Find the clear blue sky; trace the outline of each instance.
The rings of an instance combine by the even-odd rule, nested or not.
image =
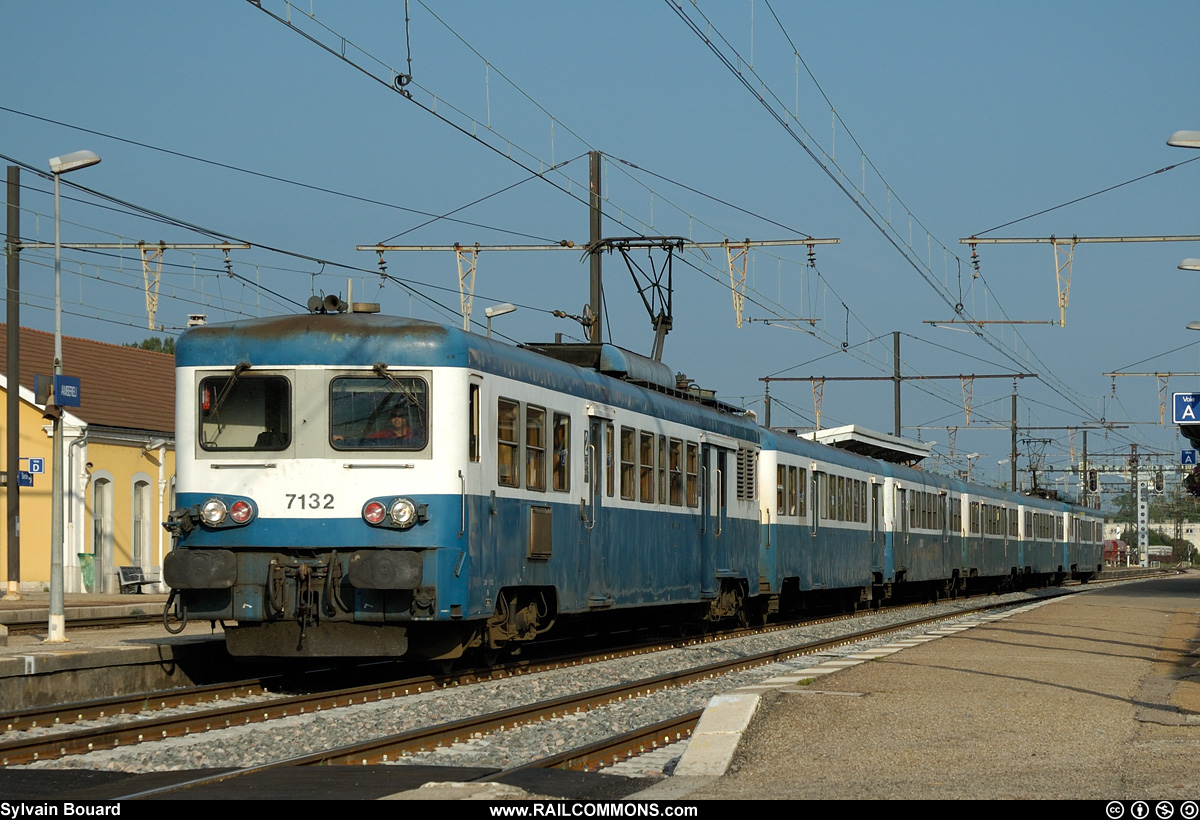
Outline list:
[[[233,279],[219,255],[167,252],[158,321],[175,333],[193,311],[215,320],[289,311],[316,290],[375,300],[388,312],[457,322],[456,264],[452,254],[390,254],[387,270],[417,291],[379,282],[375,257],[353,247],[385,240],[413,244],[524,244],[587,239],[586,150],[605,151],[606,235],[678,234],[696,239],[838,237],[842,244],[817,249],[817,270],[806,267],[802,248],[752,252],[745,317],[815,319],[815,325],[735,324],[722,251],[692,252],[675,266],[674,329],[666,341],[666,362],[722,396],[762,411],[762,376],[876,376],[890,373],[892,331],[901,331],[905,374],[1040,372],[1019,385],[1021,424],[1058,427],[1100,417],[1134,427],[1088,436],[1092,452],[1127,452],[1130,441],[1179,461],[1175,428],[1159,426],[1155,379],[1103,377],[1108,370],[1200,372],[1200,335],[1183,328],[1200,315],[1200,279],[1175,268],[1184,257],[1200,257],[1200,244],[1077,245],[1066,327],[988,325],[993,343],[924,323],[952,317],[947,295],[975,319],[1057,320],[1053,253],[1049,245],[980,246],[980,279],[957,240],[1200,155],[1164,145],[1173,130],[1200,129],[1196,2],[964,2],[803,4],[781,0],[703,0],[682,10],[747,80],[743,85],[668,2],[411,2],[407,34],[403,2],[312,2],[291,13],[297,27],[382,75],[412,69],[411,102],[242,0],[220,2],[8,3],[0,35],[0,154],[42,169],[49,157],[88,147],[104,161],[68,179],[126,202],[257,246],[232,254]],[[1200,234],[1200,160],[987,234],[1016,237]],[[474,318],[491,302],[512,301],[523,307],[494,328],[521,341],[582,334],[577,324],[548,315],[555,308],[578,314],[587,298],[587,267],[578,252],[481,254]],[[976,381],[970,430],[958,381],[907,383],[903,421],[956,469],[977,452],[976,476],[995,481],[1010,447],[1008,431],[975,429],[1008,418],[1011,381]],[[68,252],[65,265],[66,333],[123,343],[147,337],[138,254]],[[64,241],[216,242],[211,236],[133,215],[124,207],[72,192],[64,204]],[[826,383],[821,426],[855,423],[887,432],[893,427],[890,383]],[[650,323],[619,258],[605,258],[607,306],[614,342],[642,353],[651,349]],[[52,255],[30,253],[23,269],[23,324],[52,330]],[[23,232],[28,240],[53,240],[50,182],[25,172]],[[815,410],[809,385],[776,383],[774,424],[811,425]],[[902,255],[756,97],[759,93],[816,154],[903,247]],[[1057,431],[1028,434],[1048,438],[1047,466],[1066,466],[1073,441]],[[1174,377],[1169,390],[1197,390],[1200,377]],[[425,221],[493,194],[447,220]],[[283,1],[264,0],[264,8],[286,17]],[[544,179],[529,174],[564,162]]]

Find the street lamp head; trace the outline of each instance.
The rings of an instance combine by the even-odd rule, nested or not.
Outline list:
[[[485,308],[485,314],[487,318],[490,318],[510,313],[518,309],[512,303],[502,303],[497,305]]]
[[[1200,258],[1187,258],[1178,265],[1178,269],[1189,271],[1200,271]]]
[[[1175,147],[1200,148],[1200,131],[1190,131],[1182,130],[1174,132],[1167,141],[1167,145]]]
[[[49,159],[50,170],[53,174],[59,175],[97,164],[102,160],[93,151],[82,150]]]
[[[1185,327],[1190,330],[1195,330],[1200,331],[1200,321],[1193,321],[1188,323]]]

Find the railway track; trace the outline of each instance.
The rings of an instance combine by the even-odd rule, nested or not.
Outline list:
[[[153,710],[192,707],[187,714],[135,719],[118,726],[82,727],[42,736],[0,740],[0,764],[13,765],[102,750],[122,748],[149,741],[198,734],[212,730],[375,702],[484,681],[694,645],[699,639],[663,644],[655,644],[602,653],[600,657],[583,656],[536,664],[519,662],[485,670],[467,670],[456,675],[429,675],[312,694],[282,696],[271,693],[262,681],[248,681],[160,695],[108,699],[91,704],[33,710],[0,717],[0,722],[12,732],[118,714],[141,716]],[[687,683],[875,637],[883,633],[1012,604],[990,603],[983,606],[911,620],[878,630],[857,631],[830,640],[806,643],[591,692],[392,735],[269,765],[273,766],[388,762],[464,738],[549,719],[568,712],[580,712]],[[596,766],[599,760],[623,757],[640,747],[667,739],[663,732],[683,737],[691,728],[654,729],[646,736],[633,736],[617,751],[602,745],[593,750],[569,751],[558,765]],[[794,625],[781,625],[752,630],[739,630],[734,637],[788,629]],[[205,708],[209,704],[231,699],[250,701]],[[732,636],[713,636],[710,640],[726,640]]]
[[[459,741],[579,713],[602,706],[644,697],[670,688],[803,655],[817,653],[887,634],[1013,604],[992,603],[948,614],[942,613],[866,630],[861,630],[714,663],[701,664],[659,675],[485,713],[436,725],[431,725],[254,766],[247,766],[171,786],[128,794],[125,799],[160,796],[188,788],[220,782],[276,768],[326,765],[359,765],[387,763]],[[655,746],[688,736],[700,713],[690,711],[631,733],[590,744],[585,748],[572,748],[524,765],[531,767],[591,770]]]

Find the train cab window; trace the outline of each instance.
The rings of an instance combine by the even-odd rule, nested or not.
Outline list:
[[[636,431],[630,428],[621,427],[621,498],[627,500],[635,500],[636,486]]]
[[[699,506],[699,449],[697,443],[688,441],[686,445],[686,490],[687,506],[694,508]]]
[[[422,377],[390,376],[386,378],[340,377],[332,379],[330,387],[330,438],[332,446],[338,450],[382,450],[415,451],[423,450],[427,443],[428,403],[428,386]]]
[[[552,489],[565,492],[570,490],[569,474],[570,468],[570,417],[560,413],[554,413]]]
[[[498,398],[497,437],[498,482],[500,486],[516,487],[520,486],[520,479],[518,470],[520,441],[519,436],[519,402]]]
[[[290,384],[286,378],[274,376],[234,376],[207,377],[201,381],[199,392],[199,436],[202,449],[208,451],[279,451],[287,448],[291,441]]]
[[[670,439],[669,444],[669,503],[674,506],[682,506],[684,502],[683,451],[683,442],[678,439]]]
[[[655,437],[653,433],[641,432],[639,442],[639,465],[640,487],[639,500],[645,503],[655,503],[655,484],[654,479],[655,459]]]
[[[526,439],[525,443],[526,457],[526,485],[528,489],[545,492],[546,487],[546,441],[545,437],[546,413],[544,409],[527,405],[526,414]]]

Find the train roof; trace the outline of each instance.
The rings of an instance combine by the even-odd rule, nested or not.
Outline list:
[[[758,429],[753,416],[738,408],[675,386],[666,366],[611,345],[587,346],[596,349],[589,354],[555,355],[554,345],[515,346],[450,326],[412,318],[363,313],[308,313],[194,326],[181,335],[176,346],[177,367],[229,367],[244,363],[254,367],[289,367],[309,365],[356,368],[382,363],[389,366],[470,368],[641,412],[659,415],[743,439],[758,441]]]

